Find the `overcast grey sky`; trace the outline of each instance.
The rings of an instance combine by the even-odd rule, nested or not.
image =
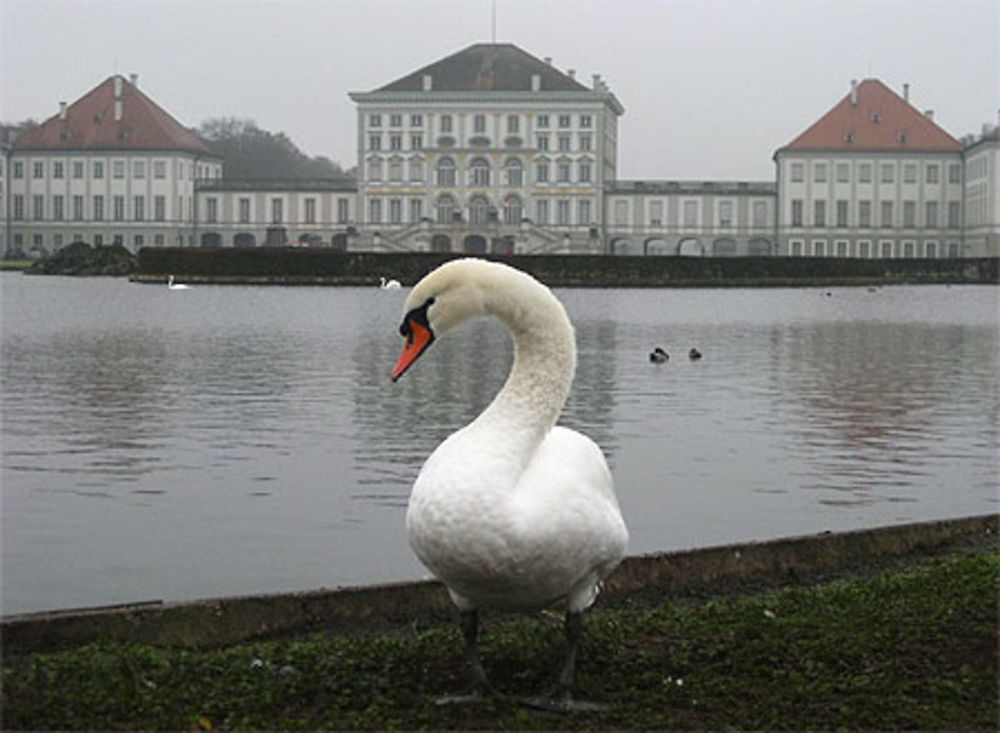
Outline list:
[[[619,175],[623,178],[772,180],[773,154],[847,94],[851,78],[877,77],[897,91],[908,81],[914,106],[935,110],[936,121],[955,137],[978,131],[983,123],[996,124],[1000,99],[1000,0],[496,0],[496,41],[513,43],[538,57],[552,56],[559,69],[573,68],[584,83],[599,72],[627,109],[620,125]],[[214,116],[250,117],[264,129],[286,132],[308,155],[325,155],[348,167],[356,162],[355,110],[346,93],[373,89],[473,43],[491,40],[492,0],[0,0],[0,120],[48,119],[63,100],[70,103],[114,73],[139,73],[140,88],[184,124],[193,127]]]

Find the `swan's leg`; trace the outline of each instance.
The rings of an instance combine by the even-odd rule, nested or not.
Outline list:
[[[583,630],[582,611],[567,611],[565,619],[564,631],[567,645],[566,658],[560,675],[555,693],[549,696],[534,697],[524,700],[525,704],[540,709],[561,712],[588,711],[607,711],[610,706],[592,702],[576,700],[573,697],[573,684],[577,653]]]
[[[437,699],[439,705],[482,701],[487,695],[500,695],[490,682],[480,660],[478,644],[478,631],[479,621],[477,609],[460,611],[460,626],[465,642],[465,653],[472,677],[472,690],[468,695],[448,696]]]

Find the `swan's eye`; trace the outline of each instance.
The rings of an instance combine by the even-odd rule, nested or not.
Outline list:
[[[415,322],[423,326],[429,331],[430,329],[427,313],[428,309],[435,301],[435,297],[429,297],[423,305],[413,309],[406,314],[402,323],[399,329],[400,334],[407,339],[408,343],[412,344],[413,338],[413,329],[410,322]]]

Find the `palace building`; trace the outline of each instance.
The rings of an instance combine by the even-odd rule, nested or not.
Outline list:
[[[599,74],[584,83],[572,69],[563,70],[511,44],[477,43],[373,90],[349,93],[357,108],[357,181],[249,181],[224,178],[224,164],[191,132],[138,89],[137,77],[114,76],[5,146],[0,181],[3,204],[0,250],[14,256],[41,256],[73,241],[123,245],[133,250],[146,246],[322,246],[351,251],[443,251],[473,253],[573,253],[652,256],[776,256],[879,258],[1000,257],[1000,145],[996,127],[984,126],[981,137],[958,140],[910,103],[908,85],[898,94],[875,78],[851,83],[848,93],[800,135],[774,152],[775,181],[622,180],[618,178],[619,120],[625,108]]]

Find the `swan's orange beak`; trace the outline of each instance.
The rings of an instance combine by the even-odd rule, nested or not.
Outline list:
[[[434,335],[430,328],[409,317],[404,323],[403,332],[406,339],[403,351],[391,373],[391,378],[394,383],[418,358],[434,339]]]

